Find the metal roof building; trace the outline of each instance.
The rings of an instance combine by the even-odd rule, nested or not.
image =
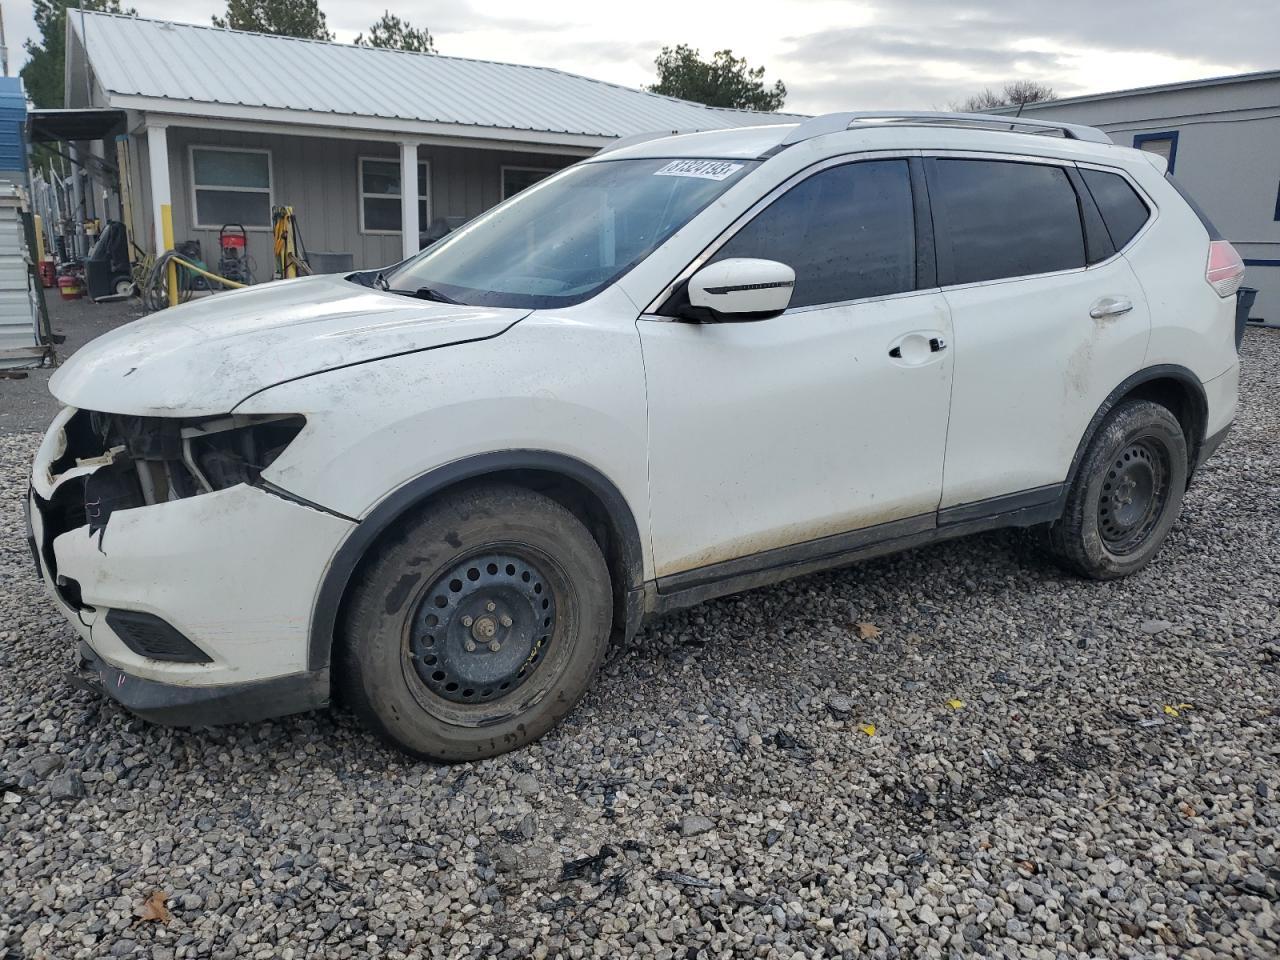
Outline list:
[[[1163,157],[1177,180],[1192,194],[1222,234],[1236,246],[1246,264],[1246,285],[1260,291],[1250,317],[1273,324],[1280,323],[1280,70],[1276,70],[1161,85],[1024,105],[1022,116],[1087,124],[1105,130],[1116,143],[1147,150]]]
[[[708,129],[786,121],[786,116],[711,108],[552,69],[289,38],[71,9],[67,16],[66,107],[123,110],[137,206],[134,226],[139,239],[153,235],[161,203],[172,205],[176,239],[199,239],[208,255],[224,222],[244,222],[258,261],[270,256],[262,237],[270,205],[294,205],[312,247],[350,253],[356,266],[388,263],[418,249],[420,233],[433,224],[467,219],[533,181],[621,137],[643,132]]]

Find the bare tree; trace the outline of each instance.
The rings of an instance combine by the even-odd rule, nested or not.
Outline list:
[[[1029,80],[1021,80],[1008,83],[1004,86],[1003,94],[1008,104],[1020,106],[1024,104],[1051,100],[1055,98],[1056,94],[1053,88],[1046,84]]]
[[[1029,80],[1020,80],[1008,82],[998,94],[989,88],[958,103],[952,102],[949,107],[953,112],[976,113],[1007,106],[1021,106],[1025,104],[1051,100],[1055,97],[1055,90],[1047,84]]]

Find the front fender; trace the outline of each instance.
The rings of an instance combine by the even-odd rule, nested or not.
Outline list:
[[[534,450],[558,454],[590,465],[612,479],[636,516],[647,516],[647,449],[644,375],[637,332],[631,322],[616,329],[535,314],[497,338],[379,360],[296,380],[264,390],[235,408],[237,413],[283,412],[304,414],[307,427],[265,472],[262,478],[284,490],[344,516],[363,519],[391,493],[445,465],[495,451]]]

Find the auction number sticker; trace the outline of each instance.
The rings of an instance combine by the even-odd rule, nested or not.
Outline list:
[[[713,160],[688,159],[672,161],[662,168],[656,171],[654,175],[690,177],[722,181],[733,175],[742,168],[744,164]]]

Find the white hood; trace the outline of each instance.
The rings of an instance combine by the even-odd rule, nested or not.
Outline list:
[[[233,293],[222,293],[152,315],[101,336],[77,352],[51,377],[50,390],[62,403],[84,409],[144,416],[201,416],[227,413],[251,394],[283,381],[384,357],[496,336],[529,314],[529,310],[444,304],[370,289],[333,275],[269,283]]]

